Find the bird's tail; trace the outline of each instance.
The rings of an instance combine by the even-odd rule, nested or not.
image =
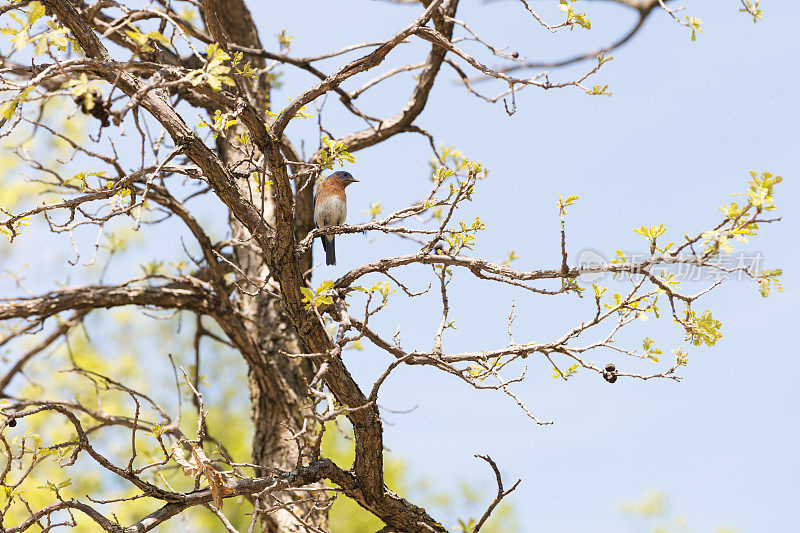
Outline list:
[[[335,244],[335,240],[333,235],[328,236],[322,236],[322,240],[323,248],[326,253],[326,265],[336,265]]]

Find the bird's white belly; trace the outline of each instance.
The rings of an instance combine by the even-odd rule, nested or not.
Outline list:
[[[347,211],[345,202],[336,196],[332,196],[318,201],[315,211],[315,221],[318,227],[334,226],[343,224],[346,218]]]

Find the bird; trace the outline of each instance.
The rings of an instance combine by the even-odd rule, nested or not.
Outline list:
[[[328,227],[341,225],[345,221],[347,210],[345,188],[350,184],[358,181],[347,171],[337,171],[326,178],[319,186],[316,191],[314,201],[314,218],[317,228],[322,229]],[[336,265],[335,244],[335,235],[322,235],[321,239],[326,256],[326,265]]]

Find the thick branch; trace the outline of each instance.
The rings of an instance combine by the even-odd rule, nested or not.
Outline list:
[[[213,312],[216,306],[215,297],[209,292],[201,290],[197,285],[182,287],[138,287],[91,285],[55,291],[37,297],[16,299],[0,304],[0,320],[46,316],[50,316],[66,310],[80,311],[101,308],[109,308],[130,305],[150,306],[167,309],[185,309],[207,314]]]

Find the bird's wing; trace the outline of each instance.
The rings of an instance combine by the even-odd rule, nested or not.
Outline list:
[[[312,203],[313,208],[312,211],[316,211],[317,195],[319,188],[317,188],[314,192],[313,201],[313,205]],[[315,223],[315,227],[319,227],[316,223],[316,218],[315,213],[312,213]]]

